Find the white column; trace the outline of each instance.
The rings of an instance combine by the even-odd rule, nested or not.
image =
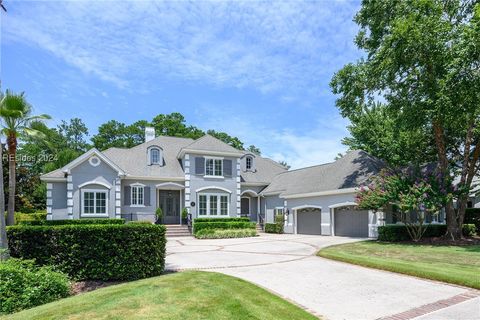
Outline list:
[[[190,182],[190,158],[189,154],[185,154],[184,160],[185,176],[185,184],[184,207],[188,209],[190,213],[189,207],[190,209],[190,204],[191,198],[190,200],[191,195]]]
[[[122,202],[121,195],[121,182],[120,178],[117,178],[115,181],[114,185],[115,189],[115,217],[117,218],[121,218],[121,200]]]
[[[48,183],[46,184],[47,192],[47,198],[46,202],[47,206],[46,205],[47,214],[46,218],[47,220],[51,220],[53,219],[52,212],[52,208],[53,200],[52,202],[53,185],[52,183]]]

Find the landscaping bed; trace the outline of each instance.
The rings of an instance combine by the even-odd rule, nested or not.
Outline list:
[[[364,241],[360,242],[338,245],[324,248],[317,254],[322,257],[354,264],[406,274],[419,277],[451,283],[470,287],[480,289],[480,245],[456,246],[447,246],[407,243],[390,243],[374,241]]]
[[[233,238],[237,238],[252,237],[257,236],[256,229],[204,229],[199,231],[194,235],[198,239],[212,239]]]
[[[318,319],[300,308],[259,287],[240,279],[216,273],[206,272],[181,272],[122,284],[100,289],[44,305],[8,316],[6,319],[140,319],[167,319],[171,320],[180,319],[270,319],[274,320],[291,319]]]
[[[256,230],[256,225],[254,222],[250,222],[248,218],[198,218],[194,220],[193,227],[193,233],[196,238],[201,239],[210,239],[233,238],[239,238],[255,236],[257,235]]]

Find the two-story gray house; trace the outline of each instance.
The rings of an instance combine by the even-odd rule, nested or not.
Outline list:
[[[164,136],[155,137],[154,128],[145,128],[145,142],[132,148],[111,148],[101,152],[95,148],[90,150],[62,168],[46,174],[41,177],[47,184],[47,219],[116,218],[156,221],[155,210],[162,207],[163,215],[162,222],[166,224],[182,224],[181,212],[185,207],[193,219],[200,217],[233,217],[246,216],[256,222],[274,222],[275,215],[284,215],[285,233],[367,237],[377,237],[377,226],[394,222],[391,214],[358,209],[354,200],[359,187],[384,166],[382,162],[362,151],[352,151],[334,162],[290,171],[275,161],[244,151],[240,151],[207,134],[197,140]],[[440,215],[431,223],[442,223],[444,217]]]

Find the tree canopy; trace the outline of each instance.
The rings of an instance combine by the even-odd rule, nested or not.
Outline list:
[[[361,147],[393,163],[437,161],[442,175],[455,175],[459,177],[459,188],[470,188],[473,177],[478,173],[480,150],[480,42],[480,5],[477,1],[443,0],[382,1],[364,0],[354,20],[361,28],[355,39],[356,46],[365,52],[365,57],[353,63],[349,63],[334,75],[331,84],[334,93],[339,95],[336,104],[342,115],[351,121],[350,131],[352,136],[344,141],[352,147]],[[457,210],[451,200],[446,206],[449,236],[460,237],[468,194],[464,194],[457,199]]]

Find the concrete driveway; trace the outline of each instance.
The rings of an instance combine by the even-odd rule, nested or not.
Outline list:
[[[170,238],[167,244],[166,268],[170,270],[200,269],[219,272],[244,279],[267,289],[301,306],[314,314],[333,320],[338,319],[424,319],[449,319],[452,314],[457,315],[452,319],[480,319],[479,292],[470,289],[352,265],[316,257],[315,254],[320,248],[336,244],[358,241],[359,239],[337,237],[294,235],[273,235],[265,234],[255,238],[208,240],[198,240],[191,238]],[[461,307],[463,312],[455,311]]]

